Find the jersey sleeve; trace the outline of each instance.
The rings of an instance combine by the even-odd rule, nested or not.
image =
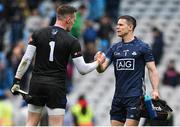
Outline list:
[[[78,40],[77,40],[73,41],[73,42],[71,46],[71,57],[74,58],[82,56],[82,53],[80,43],[79,44]]]
[[[147,62],[154,61],[154,57],[151,49],[149,45],[147,44],[145,44],[142,49],[143,50],[145,62]]]
[[[32,45],[37,46],[37,41],[38,43],[37,38],[37,34],[39,33],[35,32],[30,36],[28,43],[28,44]]]
[[[106,54],[106,59],[107,59],[111,62],[113,59],[113,46],[109,48]]]

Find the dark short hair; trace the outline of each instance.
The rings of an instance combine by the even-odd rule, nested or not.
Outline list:
[[[72,14],[78,11],[77,10],[77,9],[73,7],[66,4],[62,5],[60,5],[57,9],[56,14],[57,12],[57,17],[63,17],[68,14]]]
[[[156,27],[152,27],[152,32],[156,32],[161,33],[160,29],[159,29]]]
[[[78,9],[87,9],[85,5],[83,4],[81,5],[80,5]]]
[[[123,19],[127,20],[127,22],[132,24],[133,26],[133,31],[135,29],[136,25],[136,19],[133,17],[129,15],[122,15],[124,16],[120,16],[119,19]]]

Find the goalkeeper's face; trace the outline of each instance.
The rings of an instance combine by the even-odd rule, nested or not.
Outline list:
[[[127,19],[119,19],[117,25],[116,29],[117,33],[118,36],[123,38],[125,36],[130,32],[130,27],[127,21],[125,20]]]

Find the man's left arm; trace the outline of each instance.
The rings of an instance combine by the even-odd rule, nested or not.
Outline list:
[[[156,67],[154,61],[150,61],[152,62],[147,62],[146,65],[148,69],[148,72],[152,87],[153,91],[152,90],[152,95],[153,99],[157,100],[159,97],[159,89],[158,91],[159,79],[158,72]]]

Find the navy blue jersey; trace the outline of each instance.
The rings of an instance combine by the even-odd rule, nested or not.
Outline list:
[[[154,56],[153,58],[152,52],[148,44],[147,44],[140,40],[135,37],[136,38],[132,41],[128,43],[121,42],[117,43],[110,48],[107,53],[106,56],[113,64],[114,65],[114,69],[116,81],[115,97],[129,97],[138,96],[142,95],[143,91],[142,90],[143,81],[145,73],[145,66],[146,62],[154,61]]]

